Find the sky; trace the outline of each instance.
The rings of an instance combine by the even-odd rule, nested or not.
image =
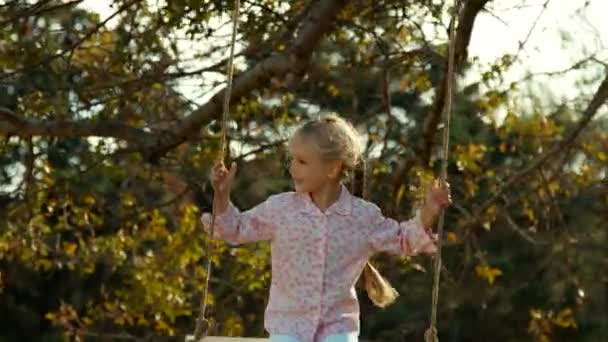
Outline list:
[[[608,22],[605,18],[608,13],[608,0],[495,0],[490,3],[489,10],[481,12],[476,20],[469,48],[469,56],[478,58],[477,69],[473,69],[461,82],[468,83],[478,81],[480,74],[504,54],[519,54],[518,63],[508,73],[505,78],[509,82],[521,79],[529,72],[537,73],[558,71],[569,68],[573,62],[589,55],[589,52],[600,52],[598,58],[608,61]],[[570,73],[548,85],[541,77],[536,84],[532,83],[530,87],[552,92],[556,97],[566,100],[579,95],[581,91],[576,81],[581,77],[581,73]],[[214,92],[209,92],[201,97],[196,91],[200,91],[200,84],[195,80],[188,80],[179,86],[187,97],[196,102],[204,102]],[[82,6],[100,13],[103,19],[113,12],[108,6],[110,0],[85,0]],[[195,51],[196,42],[181,41],[185,53]],[[526,41],[525,48],[518,53],[519,47],[522,41]],[[569,43],[564,43],[562,37],[572,37]]]
[[[532,33],[524,51],[527,58],[526,64],[536,70],[543,71],[557,70],[567,67],[574,56],[580,52],[581,44],[598,51],[604,43],[604,49],[608,48],[608,22],[605,17],[608,12],[608,1],[602,0],[589,0],[590,5],[585,11],[577,12],[585,2],[584,0],[551,0],[542,14]],[[514,52],[518,50],[519,42],[524,41],[536,19],[543,10],[543,5],[547,0],[495,0],[493,14],[483,12],[478,18],[473,32],[470,50],[473,55],[479,56],[482,61],[488,61],[500,56],[504,52]],[[574,43],[568,46],[563,46],[561,40],[561,31],[565,31],[571,36],[577,38]],[[588,18],[588,25],[580,25],[584,22],[583,17]],[[528,6],[521,8],[515,7],[527,2]],[[595,41],[596,32],[601,41]]]
[[[524,49],[519,53],[520,63],[511,70],[507,78],[511,80],[521,79],[526,71],[539,72],[550,72],[568,68],[575,61],[592,52],[603,51],[598,57],[608,61],[608,21],[605,17],[608,13],[608,0],[495,0],[490,3],[490,11],[482,11],[476,20],[469,49],[469,56],[478,58],[482,68],[494,62],[506,53],[516,54],[520,44],[528,37]],[[112,1],[106,0],[85,0],[81,6],[99,12],[103,19],[113,12],[108,5]],[[568,96],[568,92],[575,86],[574,78],[565,78],[564,83],[551,86],[551,89],[559,95]],[[572,41],[566,46],[562,41],[563,36],[573,37]],[[191,42],[182,42],[184,47],[194,44]],[[471,81],[476,80],[475,73],[469,76]]]
[[[598,58],[608,62],[608,21],[605,17],[608,13],[608,1],[604,0],[531,0],[495,0],[493,13],[484,12],[478,18],[472,36],[470,48],[471,55],[479,57],[482,63],[490,63],[505,53],[517,53],[520,44],[529,35],[524,49],[521,53],[521,62],[517,67],[512,69],[508,77],[511,81],[521,79],[528,71],[536,73],[551,72],[567,69],[576,61],[583,59],[591,53],[599,52]],[[579,75],[574,73],[557,84],[542,83],[543,87],[548,87],[558,95],[568,98],[577,94],[575,80]],[[584,10],[580,10],[586,2],[590,3]],[[518,8],[522,3],[530,6]],[[543,3],[547,3],[547,7],[543,10]],[[572,38],[566,42],[561,38]],[[540,13],[540,19],[534,24]]]

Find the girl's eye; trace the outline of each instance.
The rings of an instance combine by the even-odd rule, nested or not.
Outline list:
[[[285,158],[286,163],[289,164],[290,164],[295,161],[296,162],[299,164],[306,165],[307,163],[306,161],[300,158],[295,157],[291,156],[289,156]]]

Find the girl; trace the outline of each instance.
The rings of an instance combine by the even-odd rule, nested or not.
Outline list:
[[[358,163],[362,153],[357,133],[349,123],[337,116],[331,115],[304,124],[290,137],[289,150],[291,158],[290,169],[295,191],[271,196],[264,202],[246,212],[240,212],[230,201],[230,190],[236,171],[234,162],[228,170],[221,162],[215,165],[210,179],[215,192],[214,203],[216,213],[215,236],[233,244],[270,240],[272,276],[269,299],[265,312],[265,326],[272,342],[356,342],[359,334],[359,306],[354,285],[364,269],[368,292],[373,302],[380,306],[388,305],[396,298],[396,291],[366,262],[375,252],[389,252],[402,255],[435,252],[435,245],[430,233],[439,212],[451,202],[448,184],[436,183],[427,190],[425,202],[414,219],[400,223],[384,216],[376,205],[351,195],[343,182]],[[205,227],[209,228],[210,214],[204,214]]]

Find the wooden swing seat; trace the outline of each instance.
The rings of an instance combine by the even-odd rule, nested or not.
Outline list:
[[[269,341],[269,339],[267,338],[255,338],[233,337],[226,337],[212,336],[208,336],[201,341],[204,342],[256,342]]]
[[[267,338],[256,338],[234,337],[228,337],[212,336],[208,336],[202,339],[198,342],[266,342],[270,340]],[[185,338],[186,342],[194,342],[194,337],[193,335],[189,335]]]

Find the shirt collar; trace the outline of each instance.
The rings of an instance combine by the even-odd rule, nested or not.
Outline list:
[[[301,207],[302,211],[309,214],[317,215],[321,215],[325,214],[334,213],[341,215],[349,215],[352,213],[353,197],[348,190],[347,187],[342,184],[340,186],[340,194],[336,202],[335,202],[328,208],[323,212],[315,205],[308,193],[299,193],[300,197],[302,200],[303,204]]]

